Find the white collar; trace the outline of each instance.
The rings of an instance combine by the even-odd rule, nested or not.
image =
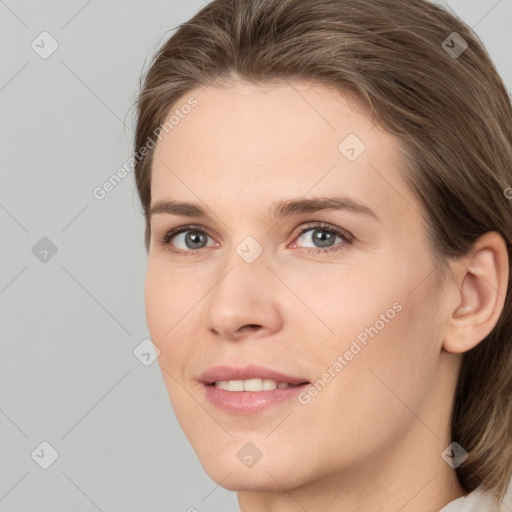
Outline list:
[[[478,488],[467,495],[456,499],[445,506],[438,512],[500,512],[511,509],[505,507],[497,508],[492,498],[489,494],[485,493]],[[512,484],[510,484],[507,493],[504,498],[504,503],[509,506],[512,505]]]

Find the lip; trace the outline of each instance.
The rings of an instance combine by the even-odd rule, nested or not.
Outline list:
[[[204,372],[198,379],[205,384],[210,384],[220,380],[246,380],[254,378],[272,379],[278,382],[283,382],[296,385],[309,381],[306,378],[296,377],[279,372],[266,367],[255,365],[251,365],[241,368],[239,368],[224,365],[213,367]]]
[[[288,375],[262,366],[251,365],[243,368],[238,368],[226,366],[217,366],[209,369],[200,376],[199,380],[202,384],[206,399],[216,407],[231,414],[244,415],[250,415],[259,413],[276,406],[283,405],[293,399],[310,384],[307,379]],[[238,391],[232,392],[216,387],[213,382],[220,380],[246,380],[253,378],[270,379],[295,385],[291,388],[277,388],[273,390],[261,391]]]

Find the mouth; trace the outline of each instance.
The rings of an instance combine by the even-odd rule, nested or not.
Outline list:
[[[226,391],[237,392],[249,391],[253,392],[270,391],[277,389],[287,389],[297,387],[309,382],[304,382],[297,384],[293,384],[288,382],[284,382],[271,379],[261,378],[258,377],[245,380],[218,380],[209,384],[208,385],[217,387]]]
[[[283,405],[311,384],[307,379],[293,376],[264,367],[251,365],[244,368],[236,368],[225,366],[214,367],[202,374],[199,380],[203,385],[206,397],[208,401],[225,412],[242,415],[255,414],[274,406]]]
[[[289,375],[285,373],[262,366],[255,365],[251,365],[243,367],[232,367],[223,365],[210,368],[201,375],[198,380],[207,385],[213,385],[229,391],[263,391],[272,390],[277,388],[282,389],[308,383],[308,379]]]

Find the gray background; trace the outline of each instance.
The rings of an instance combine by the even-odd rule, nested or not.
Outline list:
[[[1,339],[0,362],[0,511],[105,511],[183,512],[194,506],[199,512],[238,511],[235,494],[217,486],[202,469],[174,417],[157,363],[145,367],[132,351],[149,335],[145,321],[143,290],[146,256],[143,244],[143,218],[136,194],[132,172],[101,201],[93,198],[92,190],[103,183],[130,158],[134,118],[130,109],[137,94],[141,70],[158,46],[172,34],[174,28],[206,4],[203,0],[100,1],[96,0],[40,1],[0,0],[0,124],[1,128],[0,201],[0,317]],[[507,85],[512,91],[512,0],[452,0],[446,4],[475,30],[484,42]],[[60,46],[45,60],[30,46],[34,39],[42,52],[51,49],[51,40],[37,37],[46,30]],[[51,459],[49,450],[38,446],[46,440],[58,451],[58,459],[46,470],[37,465]],[[52,252],[43,236],[49,239],[58,252]]]

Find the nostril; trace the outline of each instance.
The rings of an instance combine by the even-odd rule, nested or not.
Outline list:
[[[245,329],[258,330],[261,326],[257,324],[246,324],[248,325],[244,326]]]

